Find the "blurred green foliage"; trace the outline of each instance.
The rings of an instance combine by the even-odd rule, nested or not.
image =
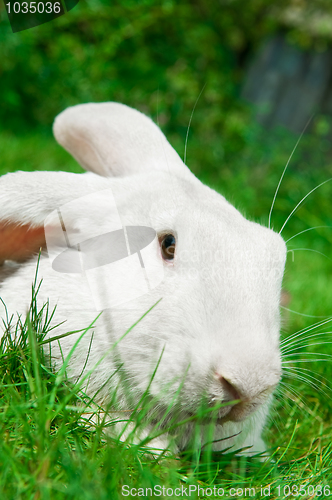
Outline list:
[[[0,35],[1,58],[0,67],[0,87],[2,98],[0,114],[0,127],[17,131],[41,125],[49,127],[55,115],[69,105],[85,102],[115,100],[137,107],[155,117],[159,113],[159,121],[168,130],[181,129],[184,136],[190,112],[197,97],[205,84],[205,113],[201,125],[207,134],[229,128],[235,135],[245,109],[238,101],[239,88],[245,56],[255,44],[278,28],[280,23],[270,14],[274,7],[270,0],[248,0],[244,10],[242,0],[225,1],[181,0],[145,0],[138,2],[134,0],[80,0],[79,5],[69,13],[51,22],[29,30],[13,34],[3,8]],[[231,110],[237,112],[228,126],[225,118]],[[279,7],[287,4],[287,0],[280,0]]]
[[[2,101],[0,112],[0,128],[22,131],[40,125],[49,127],[55,115],[67,106],[84,102],[111,100],[120,101],[139,108],[155,116],[159,113],[160,123],[168,129],[181,128],[184,135],[188,116],[199,93],[205,84],[205,112],[202,126],[207,134],[222,130],[226,134],[238,134],[238,128],[247,116],[245,108],[239,101],[239,89],[247,57],[263,38],[271,35],[284,25],[283,17],[293,19],[285,14],[291,3],[287,0],[246,0],[244,9],[243,0],[140,0],[80,0],[79,4],[69,13],[53,21],[29,30],[13,34],[2,2],[0,8],[0,86]],[[295,7],[301,9],[295,18],[302,21],[290,29],[289,37],[304,46],[327,39],[319,33],[326,33],[318,22],[315,35],[303,29],[316,11],[322,14],[332,13],[332,8],[326,0],[316,0],[312,2],[295,2]],[[226,120],[230,111],[235,114],[231,120]]]

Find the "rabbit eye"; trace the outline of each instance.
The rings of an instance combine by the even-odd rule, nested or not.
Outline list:
[[[160,239],[160,243],[162,256],[164,260],[169,261],[173,260],[175,255],[175,251],[176,241],[174,235],[170,234],[165,234],[167,235],[163,235]]]

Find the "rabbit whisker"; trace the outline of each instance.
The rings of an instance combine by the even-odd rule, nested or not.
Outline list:
[[[193,116],[195,110],[198,102],[206,86],[206,83],[205,83],[198,96],[193,107],[189,121],[187,129],[185,143],[184,153],[184,157],[183,161],[185,165],[186,164],[187,154],[187,144],[188,142],[189,132]]]
[[[294,345],[300,344],[303,342],[315,337],[323,336],[332,334],[332,332],[328,332],[322,331],[324,332],[313,333],[307,334],[309,333],[305,332],[299,336],[300,338],[293,339],[289,339],[289,341],[287,342],[283,342],[281,345],[281,350],[282,350],[287,347]]]
[[[327,318],[330,316],[324,316],[310,315],[306,314],[296,311],[295,311],[284,306],[279,306],[283,309],[294,314],[296,314],[304,317],[313,318]]]
[[[316,226],[304,230],[300,232],[299,232],[291,237],[287,240],[285,242],[286,244],[291,240],[296,237],[306,232],[317,229],[322,228],[332,228],[332,226]]]
[[[332,341],[326,341],[322,342],[318,342],[314,343],[306,344],[301,345],[301,344],[293,346],[293,347],[289,349],[281,350],[281,352],[283,356],[287,353],[294,352],[298,351],[300,347],[301,348],[308,347],[310,344],[310,347],[316,345],[331,344],[332,342]]]
[[[294,375],[298,376],[298,371],[302,377],[307,378],[312,380],[316,383],[323,385],[331,391],[326,379],[322,379],[322,380],[319,379],[313,375],[311,375],[312,371],[312,370],[300,368],[301,367],[285,367],[284,370],[291,373],[292,374],[296,374]],[[288,376],[287,374],[286,372],[286,376]]]
[[[303,376],[306,376],[310,378],[320,384],[325,386],[326,387],[331,391],[331,389],[329,385],[328,380],[322,377],[321,379],[320,379],[313,375],[311,375],[316,373],[312,371],[312,370],[300,367],[285,367],[284,369],[285,371],[294,372],[298,372],[302,373]]]
[[[319,334],[313,335],[309,335],[303,338],[298,339],[288,344],[285,344],[281,349],[281,353],[284,354],[288,352],[289,350],[300,349],[305,347],[309,347],[309,345],[321,345],[321,343],[332,343],[329,341],[325,341],[325,340],[321,342],[312,344],[308,343],[311,339],[317,336],[321,336],[323,334]]]
[[[313,352],[302,352],[301,355],[313,355],[318,356],[316,355],[323,356],[328,358],[332,358],[332,355],[330,354],[321,353]],[[286,354],[286,355],[282,357],[286,358],[294,355],[292,354]]]
[[[322,321],[318,322],[307,327],[294,333],[290,336],[285,339],[281,342],[281,345],[299,336],[309,332],[326,324],[332,321],[332,319],[330,316],[329,319]]]
[[[291,388],[288,383],[280,383],[285,386],[286,390],[296,399],[293,400],[289,394],[285,393],[282,394],[283,399],[284,401],[284,396],[285,396],[294,403],[296,403],[298,409],[306,412],[313,416],[316,419],[320,420],[319,418],[312,410],[308,405],[306,405],[301,396],[299,393]]]
[[[318,359],[303,359],[297,360],[293,359],[293,360],[282,361],[282,365],[287,364],[295,363],[299,363],[318,362],[325,362],[327,361],[326,357],[325,359],[316,358]],[[302,355],[304,354],[308,354],[308,355],[312,354],[313,355],[318,353],[302,353]],[[331,355],[327,355],[325,356],[332,357]]]
[[[292,378],[294,378],[294,379],[304,383],[308,386],[315,390],[317,393],[321,394],[327,399],[331,399],[331,394],[328,394],[327,392],[314,382],[301,375],[297,374],[292,374]]]
[[[331,178],[324,181],[314,188],[302,198],[298,204],[295,207],[285,221],[279,232],[280,235],[287,223],[298,208],[303,202],[306,199],[315,191],[322,186],[332,180],[332,178]]]
[[[332,261],[327,255],[314,249],[306,248],[294,248],[296,249],[291,249],[287,250],[287,253],[297,251],[310,251],[316,253],[325,257],[329,260]]]
[[[299,374],[293,374],[292,377],[297,380],[301,381],[305,383],[312,388],[319,392],[320,390],[319,386],[313,382],[309,380],[303,376]],[[326,395],[327,394],[322,391],[320,392],[326,396]]]
[[[303,402],[302,397],[299,392],[294,389],[290,384],[284,381],[281,381],[279,385],[282,386],[286,387],[284,388],[290,393],[288,394],[283,393],[279,387],[279,390],[277,392],[283,397],[285,394],[291,401],[296,402],[290,396],[290,395],[294,397],[293,398],[300,400],[302,402]]]
[[[291,153],[285,166],[277,186],[272,202],[269,214],[268,223],[268,227],[270,230],[271,226],[271,219],[274,206],[275,202],[280,186],[285,174],[291,160],[303,136],[307,128],[313,117],[313,114],[309,119],[298,139]]]

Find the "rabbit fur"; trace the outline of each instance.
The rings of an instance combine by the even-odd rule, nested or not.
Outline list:
[[[54,134],[57,140],[89,173],[81,174],[62,172],[15,172],[0,177],[0,295],[10,313],[25,314],[29,306],[39,247],[44,246],[46,231],[55,242],[58,236],[54,216],[60,207],[66,206],[66,227],[74,243],[111,231],[109,197],[113,195],[120,226],[151,227],[157,233],[151,251],[152,267],[147,268],[151,286],[147,291],[110,306],[106,299],[113,285],[113,296],[121,292],[121,281],[110,279],[101,266],[94,271],[92,288],[86,287],[87,273],[54,272],[50,264],[50,250],[41,254],[38,276],[43,279],[38,298],[40,304],[49,299],[51,308],[57,305],[54,323],[65,322],[56,329],[56,334],[87,328],[96,318],[94,325],[80,340],[68,367],[68,375],[76,381],[87,359],[85,372],[95,366],[85,390],[91,395],[99,390],[98,400],[107,406],[113,387],[117,388],[117,409],[127,411],[134,407],[148,387],[153,405],[146,433],[162,420],[161,428],[171,419],[183,420],[196,414],[203,400],[209,406],[236,400],[234,404],[219,409],[214,420],[201,422],[199,439],[195,433],[195,423],[189,422],[180,428],[158,437],[154,447],[183,449],[198,438],[203,445],[211,436],[208,429],[213,425],[213,450],[247,448],[247,453],[263,452],[265,448],[261,435],[275,388],[281,377],[279,302],[287,248],[279,234],[245,218],[222,196],[200,182],[188,169],[157,126],[142,113],[119,103],[90,103],[68,108],[57,117],[54,124]],[[160,248],[163,234],[173,234],[176,241],[174,260],[164,260]],[[67,356],[80,334],[76,333],[61,340],[62,355]],[[55,344],[51,352],[57,367],[62,358]],[[102,299],[94,302],[87,290]],[[5,308],[0,304],[0,316],[5,318]],[[154,269],[163,276],[154,281]],[[55,243],[56,251],[64,245]],[[88,358],[92,330],[93,338]],[[152,310],[138,321],[153,306]]]

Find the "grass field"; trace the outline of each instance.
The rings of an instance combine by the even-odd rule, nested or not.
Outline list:
[[[167,488],[192,488],[191,498],[197,498],[194,488],[210,488],[199,498],[218,498],[215,488],[224,488],[224,498],[285,498],[291,489],[300,498],[329,497],[329,487],[332,495],[332,460],[331,389],[327,386],[332,377],[330,322],[309,331],[309,327],[332,316],[332,262],[331,243],[332,183],[327,182],[311,194],[289,220],[282,233],[288,244],[289,251],[284,283],[289,299],[287,309],[282,309],[283,323],[282,340],[299,331],[308,332],[297,338],[299,342],[290,346],[292,356],[285,358],[285,376],[278,391],[265,437],[271,451],[271,457],[263,463],[256,458],[235,457],[234,453],[222,454],[200,449],[189,450],[180,456],[168,456],[157,459],[146,453],[144,445],[130,446],[103,434],[101,425],[93,426],[77,407],[77,403],[89,406],[78,385],[73,387],[66,382],[65,371],[55,374],[49,369],[39,346],[47,329],[33,303],[30,318],[19,327],[21,335],[15,344],[2,342],[0,372],[0,499],[60,499],[101,500],[121,498],[121,485],[137,488],[153,488],[156,484]],[[266,224],[275,189],[297,138],[280,132],[267,138],[265,132],[258,128],[253,130],[241,152],[223,157],[222,141],[215,138],[196,138],[192,129],[193,139],[188,142],[188,165],[199,178],[220,192],[250,218]],[[278,231],[299,201],[315,187],[332,177],[332,162],[325,138],[316,135],[303,138],[292,159],[280,188],[272,215],[272,226]],[[0,173],[19,170],[64,170],[80,172],[80,168],[49,136],[35,133],[19,137],[2,133],[0,137]],[[170,140],[182,155],[183,139],[175,136]],[[241,488],[255,488],[250,491],[241,493]],[[169,489],[169,498],[177,498]]]

